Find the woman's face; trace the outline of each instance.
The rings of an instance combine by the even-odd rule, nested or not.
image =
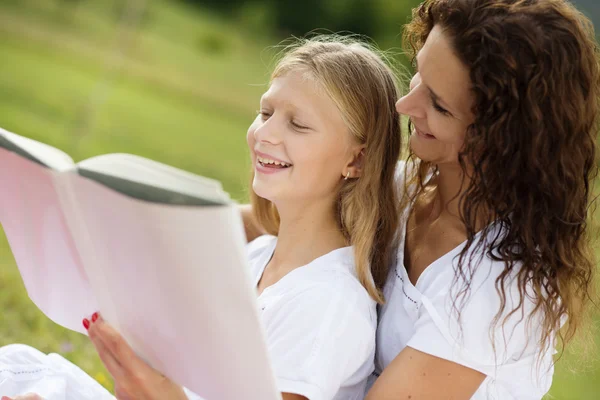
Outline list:
[[[437,165],[458,163],[458,155],[462,147],[467,129],[474,121],[472,109],[474,99],[470,90],[471,84],[468,68],[455,56],[447,36],[440,26],[436,25],[430,33],[423,47],[417,55],[416,73],[410,82],[410,91],[396,103],[396,111],[409,117],[413,125],[410,140],[411,149],[419,158]]]

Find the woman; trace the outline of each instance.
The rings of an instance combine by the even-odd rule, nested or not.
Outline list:
[[[430,0],[421,5],[404,32],[417,68],[409,93],[397,102],[397,110],[411,120],[410,155],[406,170],[400,174],[405,190],[404,228],[396,267],[391,270],[384,294],[387,302],[381,310],[378,331],[377,373],[382,373],[367,395],[368,400],[408,398],[539,399],[549,390],[553,371],[553,356],[557,337],[566,345],[582,324],[592,286],[594,267],[586,223],[593,180],[597,173],[596,145],[599,85],[598,52],[591,23],[568,2],[561,0]]]
[[[394,253],[398,209],[394,172],[400,149],[399,118],[394,106],[398,95],[393,72],[373,50],[351,39],[319,37],[290,46],[273,73],[269,88],[261,99],[259,113],[246,134],[252,161],[252,199],[257,218],[269,231],[248,245],[249,265],[257,288],[259,305],[272,367],[284,400],[363,400],[369,375],[374,371],[376,316],[376,302],[382,300],[380,291]],[[118,398],[169,399],[187,398],[182,388],[153,371],[147,373],[157,379],[141,388],[127,382],[129,361],[135,371],[131,376],[135,379],[145,367],[111,327],[97,313],[83,323],[113,378]]]

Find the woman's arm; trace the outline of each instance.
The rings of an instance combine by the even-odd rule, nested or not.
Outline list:
[[[440,399],[469,400],[484,380],[486,376],[480,372],[453,362],[424,353],[407,346],[385,369],[367,395],[366,400],[429,399]]]
[[[252,206],[249,204],[245,204],[239,206],[243,221],[246,235],[248,243],[265,233],[262,227],[258,223],[255,219],[252,210]]]

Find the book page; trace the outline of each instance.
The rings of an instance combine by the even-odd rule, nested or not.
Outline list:
[[[66,225],[53,181],[59,179],[61,174],[0,147],[0,220],[30,299],[53,321],[70,329],[82,332],[81,318],[94,311],[97,306],[70,233]]]
[[[128,154],[107,154],[82,161],[77,164],[79,174],[129,196],[138,199],[158,203],[180,205],[222,205],[231,203],[230,197],[222,188],[220,182],[193,174],[146,158]]]
[[[56,148],[43,143],[13,133],[0,128],[0,147],[15,153],[24,158],[44,166],[58,171],[62,171],[74,168],[73,160],[64,152]]]
[[[195,207],[162,205],[133,199],[75,174],[67,174],[71,201],[79,205],[68,216],[88,276],[104,317],[121,332],[137,353],[154,367],[178,383],[207,399],[247,399],[275,400],[280,398],[270,366],[256,299],[256,293],[249,275],[242,221],[236,206]]]

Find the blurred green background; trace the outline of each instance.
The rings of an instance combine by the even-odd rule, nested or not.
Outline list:
[[[365,34],[375,39],[381,49],[399,52],[401,28],[419,0],[169,0],[0,0],[0,127],[45,142],[68,152],[76,161],[102,153],[125,152],[137,154],[220,180],[233,197],[245,201],[248,166],[245,133],[255,114],[260,96],[266,88],[275,45],[292,34],[301,35],[316,28]],[[45,352],[58,352],[77,364],[111,390],[112,382],[85,336],[65,330],[49,321],[28,299],[4,236],[0,233],[0,345],[16,342],[30,344]],[[583,364],[578,353],[573,353],[559,360],[550,398],[562,399],[600,399],[600,357],[593,355]],[[576,2],[592,19],[600,15],[600,7],[595,0],[581,0]]]

